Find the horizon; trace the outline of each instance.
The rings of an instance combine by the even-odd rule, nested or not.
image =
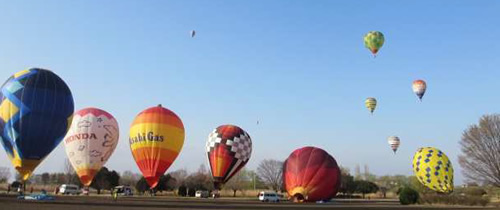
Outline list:
[[[339,165],[352,169],[357,165],[368,165],[371,173],[378,175],[413,175],[411,163],[414,154],[419,147],[433,146],[443,151],[450,159],[455,170],[455,186],[465,183],[458,160],[461,133],[485,114],[498,113],[500,100],[493,92],[500,84],[493,79],[500,75],[500,61],[496,53],[500,46],[497,40],[500,31],[495,20],[500,18],[498,2],[426,1],[415,3],[392,1],[387,6],[367,1],[345,2],[317,1],[259,1],[250,2],[164,1],[132,2],[110,1],[84,1],[4,2],[0,12],[0,25],[5,33],[0,33],[0,80],[5,81],[16,72],[32,67],[46,68],[60,76],[72,90],[76,111],[88,107],[95,107],[107,111],[117,119],[120,131],[119,145],[105,166],[121,173],[127,170],[140,173],[130,151],[128,137],[130,125],[139,112],[159,104],[176,113],[183,122],[186,134],[184,145],[179,155],[166,173],[179,169],[194,172],[203,163],[208,169],[205,143],[210,132],[219,125],[228,124],[238,125],[252,136],[253,152],[246,168],[254,171],[262,159],[274,159],[283,161],[296,149],[307,146],[322,148],[334,157]],[[34,174],[62,171],[66,156],[63,142],[35,169]],[[363,36],[372,29],[384,33],[386,41],[375,59],[363,45]],[[411,91],[411,82],[423,78],[429,87],[421,103]],[[372,116],[363,105],[367,97],[377,97],[378,105]],[[401,145],[395,155],[387,142],[388,136],[399,136]],[[0,153],[0,166],[14,170],[3,148]],[[190,30],[196,30],[196,37],[190,37]]]

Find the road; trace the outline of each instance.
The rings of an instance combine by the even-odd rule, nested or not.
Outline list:
[[[120,197],[117,201],[113,201],[110,197],[100,196],[59,196],[53,201],[35,201],[19,200],[14,196],[8,196],[4,195],[0,197],[0,209],[11,210],[23,210],[25,209],[36,210],[130,210],[177,209],[209,210],[216,209],[239,209],[243,210],[262,209],[292,210],[299,209],[348,209],[352,210],[363,209],[483,209],[483,207],[437,206],[419,206],[421,205],[404,206],[400,205],[396,200],[334,200],[333,202],[321,204],[311,203],[302,203],[300,204],[287,202],[275,203],[262,203],[258,201],[238,199],[219,199],[215,200],[211,199],[178,198],[170,197]]]

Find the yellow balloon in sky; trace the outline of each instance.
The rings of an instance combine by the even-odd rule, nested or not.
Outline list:
[[[366,108],[368,108],[371,113],[373,113],[375,109],[377,104],[377,100],[374,98],[370,97],[365,100],[365,104]]]

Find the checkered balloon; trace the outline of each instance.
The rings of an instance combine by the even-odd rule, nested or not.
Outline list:
[[[249,134],[237,126],[231,125],[223,125],[218,127],[209,134],[206,144],[206,149],[211,172],[214,179],[214,186],[219,189],[248,162],[251,156],[252,148],[252,142]]]

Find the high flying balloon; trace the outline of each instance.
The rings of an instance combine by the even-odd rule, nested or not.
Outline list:
[[[329,200],[337,194],[341,181],[341,172],[335,159],[325,151],[319,148],[313,147],[303,147],[292,152],[285,162],[283,170],[283,178],[284,186],[287,191],[289,196],[292,197],[295,202],[303,202],[301,201],[311,202],[323,200]]]
[[[365,47],[369,49],[372,53],[375,57],[377,53],[383,45],[385,41],[384,35],[381,32],[377,31],[369,31],[364,37],[364,43]]]
[[[190,35],[193,39],[195,37],[196,33],[196,31],[195,30],[191,30],[190,33]]]
[[[94,108],[86,108],[74,113],[72,125],[65,138],[64,141],[66,153],[69,159],[71,164],[79,177],[82,184],[87,187],[90,185],[95,175],[107,161],[114,151],[118,143],[119,135],[119,130],[118,123],[112,115],[100,109]]]
[[[395,154],[397,150],[400,145],[400,141],[399,137],[395,136],[391,136],[389,137],[388,138],[388,143],[393,151]]]
[[[206,145],[206,149],[212,175],[214,182],[214,187],[217,189],[221,189],[224,184],[242,168],[244,167],[251,157],[252,149],[252,142],[249,134],[239,127],[234,125],[223,125],[218,127],[210,133]]]
[[[63,139],[70,125],[74,107],[73,97],[69,88],[63,80],[51,71],[38,68],[31,68],[31,69],[20,71],[9,78],[2,86],[0,96],[0,140],[12,164],[19,173],[23,180],[27,180],[40,163]]]
[[[374,98],[370,97],[365,100],[365,107],[373,114],[374,111],[377,105],[377,100]]]
[[[414,93],[416,94],[420,101],[421,101],[423,96],[424,96],[427,86],[425,81],[423,80],[415,80],[412,84],[412,88]]]
[[[420,183],[432,190],[443,193],[452,193],[454,186],[453,184],[454,172],[452,165],[448,157],[440,150],[436,148],[430,147],[425,147],[418,149],[414,156],[412,165],[415,175]]]
[[[173,112],[159,105],[159,106],[146,109],[137,115],[130,128],[129,141],[132,154],[138,166],[151,189],[156,187],[160,178],[172,164],[180,152],[184,143],[185,133],[183,124],[180,118]]]

